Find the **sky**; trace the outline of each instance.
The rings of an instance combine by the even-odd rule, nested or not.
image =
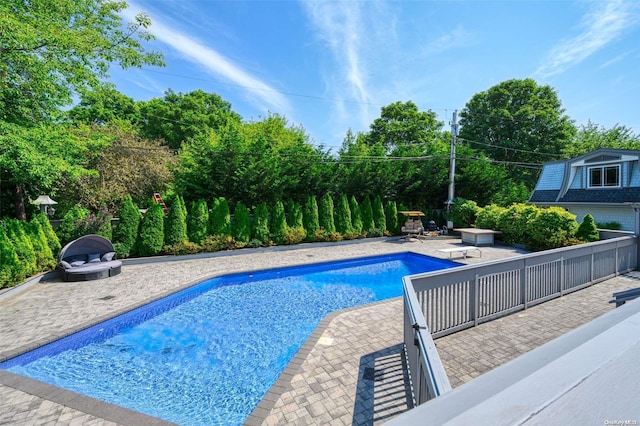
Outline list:
[[[131,20],[136,13],[145,12],[152,20],[150,31],[157,39],[144,47],[164,53],[166,67],[145,67],[141,69],[111,69],[111,80],[120,92],[138,101],[162,96],[169,89],[181,94],[199,89],[222,96],[247,121],[260,120],[272,112],[284,116],[291,125],[302,126],[314,145],[337,149],[348,132],[366,132],[383,107],[397,101],[413,101],[421,111],[433,110],[448,130],[454,109],[460,111],[473,96],[507,80],[529,78],[555,89],[566,113],[578,126],[593,122],[608,129],[620,124],[640,135],[640,1],[636,0],[510,0],[433,1],[429,0],[360,1],[290,0],[126,0],[130,7],[122,13],[125,20]]]

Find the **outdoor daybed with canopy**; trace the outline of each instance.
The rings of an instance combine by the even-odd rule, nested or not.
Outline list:
[[[102,236],[92,234],[83,236],[65,245],[60,252],[58,267],[64,281],[82,281],[99,279],[117,275],[121,272],[122,261],[115,260],[115,251],[114,247],[110,241]]]

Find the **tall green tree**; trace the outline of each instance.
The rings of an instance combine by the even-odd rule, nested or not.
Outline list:
[[[356,196],[351,196],[349,201],[350,205],[351,214],[352,220],[352,227],[354,231],[358,233],[362,233],[363,229],[363,223],[361,210],[360,206],[355,197]]]
[[[391,233],[395,234],[399,232],[398,213],[396,202],[393,200],[388,200],[385,207],[386,229]]]
[[[243,202],[238,202],[235,207],[234,211],[234,215],[232,223],[232,235],[235,241],[242,243],[248,243],[250,239],[251,233],[251,222],[249,209],[245,205]]]
[[[164,238],[165,233],[164,228],[165,215],[162,206],[156,203],[151,200],[148,208],[142,220],[140,228],[139,239],[137,244],[139,256],[153,256],[160,253],[165,243]]]
[[[259,203],[255,208],[253,213],[252,230],[252,238],[259,240],[262,244],[270,242],[269,219],[269,211],[266,203]]]
[[[319,225],[326,233],[331,234],[336,232],[335,222],[334,215],[334,204],[331,195],[328,193],[321,198],[319,210]]]
[[[370,198],[367,195],[364,199],[361,205],[362,221],[362,228],[364,232],[369,232],[376,227],[375,226],[372,207]]]
[[[187,216],[187,232],[189,240],[200,245],[207,235],[207,228],[209,220],[209,214],[208,207],[205,200],[201,199],[192,204],[191,210]]]
[[[640,149],[640,134],[634,133],[631,129],[624,126],[616,125],[608,129],[590,121],[585,125],[580,126],[571,144],[568,144],[563,151],[564,156],[569,158],[578,156],[600,148],[630,149],[635,150]]]
[[[502,162],[509,167],[509,172],[516,182],[524,182],[530,189],[535,185],[541,163],[558,159],[574,137],[576,130],[572,120],[566,115],[556,91],[548,85],[539,85],[532,79],[513,79],[497,84],[486,91],[475,94],[461,112],[459,140],[463,143],[471,144],[476,150],[482,152],[492,160]]]
[[[22,266],[19,259],[13,244],[11,240],[8,238],[6,230],[6,223],[0,220],[0,288],[9,287],[19,281],[18,275],[19,271]]]
[[[304,228],[306,232],[306,239],[312,242],[315,238],[315,236],[320,227],[319,220],[319,213],[318,209],[317,200],[315,196],[309,195],[306,200],[303,211],[303,220]]]
[[[19,264],[16,273],[17,280],[22,280],[32,275],[38,271],[37,260],[33,245],[25,230],[26,222],[13,219],[5,219],[7,235],[9,239],[12,243],[19,260]]]
[[[209,234],[212,235],[224,236],[231,235],[231,223],[229,206],[227,200],[223,197],[213,198],[212,205],[212,209],[210,217],[210,223]]]
[[[129,25],[123,25],[121,12],[128,6],[122,1],[82,0],[38,0],[26,2],[21,0],[5,0],[0,3],[0,101],[1,121],[22,126],[31,126],[49,121],[58,113],[60,107],[71,104],[74,94],[81,94],[88,90],[104,87],[110,66],[117,63],[124,68],[164,64],[160,53],[145,50],[142,45],[154,38],[146,30],[150,24],[149,17],[139,13]],[[25,194],[22,185],[34,180],[15,178],[11,181],[2,180],[15,186],[14,193],[17,217],[24,220],[24,197],[32,194]],[[35,143],[21,144],[14,148],[23,151],[21,157],[30,158],[39,150]],[[53,152],[53,156],[49,162],[65,160],[65,152]]]
[[[374,227],[384,232],[386,229],[386,219],[383,204],[380,196],[378,194],[374,199],[372,206],[372,210],[374,223]]]
[[[303,221],[303,216],[302,207],[299,203],[291,200],[288,204],[288,212],[286,218],[288,227],[293,228],[304,228]]]
[[[54,257],[57,257],[61,249],[61,245],[59,240],[47,216],[43,212],[39,212],[32,217],[39,222],[42,228],[47,240],[50,249]]]
[[[125,196],[118,214],[119,221],[114,233],[114,244],[120,257],[127,257],[136,253],[135,246],[142,218],[140,211],[129,196]]]
[[[346,194],[341,194],[338,198],[335,214],[335,219],[336,231],[343,235],[351,234],[353,232],[351,211],[348,200]]]
[[[53,268],[56,264],[53,254],[48,244],[46,236],[39,221],[34,218],[30,221],[25,223],[25,231],[32,244],[36,258],[37,271],[45,271]]]
[[[274,241],[278,244],[283,244],[287,231],[287,226],[285,214],[285,210],[282,201],[276,201],[272,211],[271,230],[271,234]]]
[[[170,207],[168,216],[166,219],[166,226],[164,229],[164,244],[171,245],[188,241],[187,220],[185,212],[184,201],[181,196],[176,196],[173,203]]]

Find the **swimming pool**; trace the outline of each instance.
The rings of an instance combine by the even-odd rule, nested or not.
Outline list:
[[[183,424],[242,424],[324,316],[333,311],[402,295],[401,276],[458,266],[455,262],[409,253],[399,254],[235,274],[214,278],[0,364],[3,369],[157,417]]]

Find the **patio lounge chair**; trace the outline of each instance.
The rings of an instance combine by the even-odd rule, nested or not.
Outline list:
[[[91,234],[79,238],[65,245],[61,250],[57,267],[64,281],[84,281],[105,278],[119,274],[121,270],[122,261],[115,259],[115,250],[111,242],[105,238],[100,236]]]

